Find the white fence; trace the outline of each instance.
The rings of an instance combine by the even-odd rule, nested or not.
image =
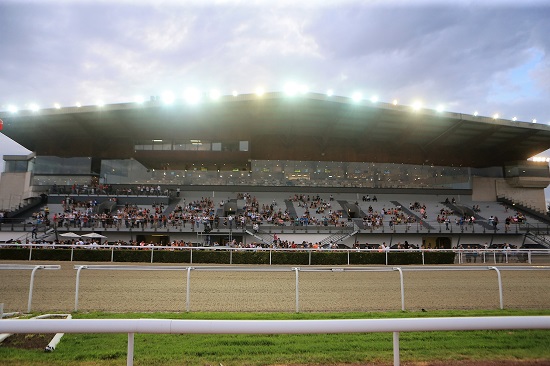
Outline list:
[[[0,333],[128,333],[127,358],[127,365],[132,366],[134,358],[134,333],[179,334],[309,334],[348,333],[393,332],[393,359],[394,365],[400,365],[399,338],[399,332],[438,331],[490,330],[541,329],[550,329],[550,316],[513,316],[511,317],[480,317],[434,318],[377,319],[303,320],[181,320],[157,319],[68,319],[4,320],[0,321]]]
[[[29,265],[7,264],[0,264],[0,270],[32,270],[29,289],[28,302],[27,312],[31,312],[31,308],[33,292],[34,282],[34,278],[37,270],[58,270],[61,268],[60,265]]]
[[[268,264],[272,266],[272,253],[277,252],[309,252],[309,265],[312,265],[312,254],[318,252],[338,252],[347,254],[347,265],[352,265],[351,254],[363,252],[379,252],[379,249],[330,249],[308,248],[265,248],[261,247],[251,248],[235,248],[224,246],[196,247],[153,246],[107,245],[86,245],[82,246],[61,244],[10,244],[0,244],[0,251],[2,246],[7,247],[29,249],[29,261],[33,260],[33,251],[44,249],[71,249],[70,260],[73,261],[75,249],[102,250],[109,250],[111,254],[111,262],[114,262],[114,253],[120,249],[150,251],[150,263],[154,263],[154,252],[165,251],[190,251],[190,264],[193,264],[193,253],[200,251],[229,251],[229,264],[233,264],[233,253],[246,251],[265,252],[269,253]],[[389,264],[389,254],[394,253],[421,253],[421,259],[423,266],[425,262],[425,253],[434,252],[452,252],[456,255],[455,262],[459,264],[474,262],[495,264],[499,263],[522,262],[532,264],[534,258],[543,258],[542,262],[550,262],[550,249],[456,249],[384,249],[386,266]]]
[[[75,301],[74,311],[78,311],[80,286],[80,278],[82,270],[138,271],[186,271],[186,311],[190,312],[190,303],[191,295],[190,291],[191,275],[191,271],[217,271],[222,272],[226,271],[239,272],[282,272],[294,271],[296,276],[295,297],[295,311],[300,313],[299,286],[299,272],[333,272],[337,273],[348,272],[385,272],[398,271],[400,276],[401,308],[405,312],[405,301],[404,272],[425,271],[489,271],[494,270],[497,274],[498,289],[500,309],[504,309],[503,292],[503,286],[501,276],[501,271],[507,270],[520,271],[543,271],[550,270],[550,266],[476,266],[426,266],[418,267],[414,266],[402,267],[334,267],[330,268],[312,267],[303,268],[299,267],[246,267],[202,266],[195,267],[173,266],[146,266],[124,265],[75,265],[74,267],[77,271],[76,278]]]

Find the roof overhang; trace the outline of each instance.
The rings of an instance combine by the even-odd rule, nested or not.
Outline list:
[[[239,165],[254,160],[284,160],[376,162],[478,167],[501,166],[510,161],[525,160],[550,148],[550,128],[544,125],[424,109],[415,112],[409,107],[365,100],[356,102],[348,98],[313,94],[290,97],[280,93],[268,93],[260,97],[255,95],[225,96],[218,100],[189,105],[184,102],[165,105],[156,99],[142,104],[130,103],[99,106],[74,107],[0,114],[4,124],[2,133],[38,155],[71,156],[88,156],[105,159],[120,159],[135,158],[151,168],[161,168],[167,164],[175,169],[191,162],[203,162],[216,165],[226,163]],[[170,143],[192,139],[214,142],[249,141],[249,150],[224,153],[216,151],[135,151],[136,141],[164,140]]]

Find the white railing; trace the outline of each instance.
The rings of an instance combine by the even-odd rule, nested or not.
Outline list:
[[[246,272],[286,272],[291,271],[295,272],[295,311],[300,313],[299,288],[299,272],[333,272],[337,273],[348,272],[388,272],[397,271],[400,276],[401,310],[405,311],[405,301],[404,272],[425,271],[489,271],[494,270],[497,274],[497,278],[500,309],[504,309],[503,292],[503,286],[500,272],[504,270],[525,271],[543,271],[550,270],[550,266],[488,266],[427,266],[417,267],[413,266],[403,267],[331,267],[333,268],[309,267],[304,268],[296,267],[275,267],[271,266],[265,267],[245,267],[203,266],[192,267],[178,266],[148,266],[126,265],[75,265],[74,267],[77,271],[76,278],[75,301],[74,311],[78,311],[80,287],[80,278],[82,270],[138,271],[186,271],[186,311],[190,312],[190,302],[191,294],[190,289],[191,275],[191,271]]]
[[[265,248],[261,247],[249,248],[237,248],[225,246],[188,247],[162,246],[157,245],[151,246],[113,245],[106,244],[93,246],[89,244],[82,246],[71,244],[20,244],[10,243],[8,244],[0,244],[0,250],[4,247],[29,249],[29,261],[33,260],[32,254],[35,249],[71,249],[70,261],[73,261],[75,249],[102,250],[109,250],[111,254],[110,262],[114,262],[114,254],[119,250],[137,250],[150,252],[150,263],[154,263],[154,253],[166,251],[189,251],[190,255],[189,263],[193,265],[193,253],[200,251],[229,251],[229,264],[233,264],[233,253],[246,251],[263,252],[269,253],[269,265],[272,265],[272,252],[309,252],[309,261],[308,265],[312,265],[312,254],[319,252],[334,252],[347,253],[347,265],[351,265],[351,254],[359,252],[380,252],[380,249],[346,249],[302,248]],[[385,264],[389,266],[389,254],[394,253],[421,253],[421,259],[423,266],[425,262],[425,253],[436,252],[455,252],[457,262],[461,264],[479,259],[479,263],[508,263],[513,259],[531,264],[534,256],[544,256],[546,260],[550,261],[550,249],[467,249],[456,248],[452,249],[385,249]]]
[[[490,330],[539,329],[550,329],[550,316],[512,316],[510,317],[479,317],[380,319],[301,320],[181,320],[159,319],[59,319],[7,320],[0,321],[0,333],[128,333],[127,356],[127,365],[132,366],[134,358],[134,333],[177,334],[309,334],[393,332],[393,365],[400,365],[399,338],[399,332],[438,331]]]
[[[37,270],[58,270],[61,268],[60,265],[30,265],[8,264],[0,264],[0,270],[32,270],[31,275],[29,290],[27,312],[31,312],[31,306],[33,294],[34,280],[35,274]]]

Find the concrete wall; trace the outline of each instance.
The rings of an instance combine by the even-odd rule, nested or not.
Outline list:
[[[472,201],[485,202],[493,202],[497,200],[497,197],[502,196],[538,211],[541,212],[546,212],[546,205],[544,189],[538,188],[515,187],[508,184],[507,180],[503,178],[495,178],[473,177]]]
[[[4,172],[1,176],[0,181],[0,209],[11,209],[18,206],[19,203],[24,204],[23,200],[32,196],[31,192],[29,191],[31,175],[31,172],[17,173],[8,173]]]

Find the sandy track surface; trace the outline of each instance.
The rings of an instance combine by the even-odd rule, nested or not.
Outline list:
[[[110,271],[82,270],[80,281],[79,311],[138,312],[167,311],[186,311],[187,271]],[[288,267],[279,267],[289,271],[265,272],[237,271],[191,271],[190,282],[190,311],[294,312],[296,308],[295,273]],[[299,272],[299,308],[303,312],[372,311],[401,310],[399,273],[395,272]],[[433,271],[411,272],[405,271],[404,275],[405,305],[406,310],[467,309],[499,309],[499,302],[497,275],[495,271]],[[32,264],[59,264],[62,269],[37,271],[34,283],[32,310],[42,312],[69,312],[74,311],[76,280],[75,264],[99,264],[78,262],[51,262],[5,261],[1,263]],[[550,271],[502,271],[504,307],[512,309],[548,309],[550,305]],[[0,303],[4,303],[4,312],[26,311],[31,270],[2,270],[0,274]]]

